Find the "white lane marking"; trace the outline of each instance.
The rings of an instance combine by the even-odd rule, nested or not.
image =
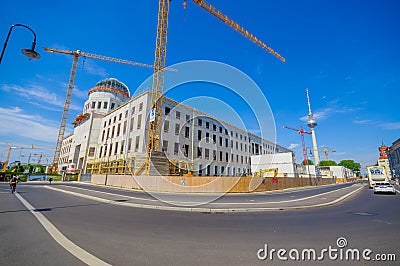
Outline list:
[[[47,231],[55,241],[56,241],[65,249],[80,260],[88,265],[112,265],[105,262],[91,254],[86,251],[71,241],[60,232],[43,214],[35,210],[35,208],[21,196],[17,192],[16,195],[17,197],[25,206],[37,219]]]
[[[322,203],[311,205],[296,206],[278,207],[265,207],[245,208],[215,209],[212,208],[190,207],[162,206],[158,205],[149,205],[132,203],[122,202],[116,202],[112,200],[108,200],[101,198],[70,191],[60,189],[46,186],[46,188],[73,195],[92,200],[104,203],[124,206],[129,207],[143,208],[150,209],[166,210],[173,211],[182,211],[205,212],[213,213],[222,212],[252,212],[269,211],[286,210],[303,209],[329,206],[337,203],[349,197],[364,188],[364,186],[360,186],[360,187],[330,202]]]
[[[341,188],[334,190],[306,197],[288,200],[276,201],[267,202],[269,201],[249,202],[220,202],[222,203],[215,202],[211,202],[207,204],[214,205],[243,205],[264,204],[272,204],[287,203],[292,202],[301,201],[314,198],[320,196],[347,189],[351,188],[353,186],[349,186],[347,187]],[[145,199],[134,197],[106,192],[88,189],[82,188],[77,188],[83,190],[101,193],[104,194],[115,196],[128,198],[133,199],[145,200],[159,202],[160,200]],[[166,201],[164,202],[175,204],[196,204],[201,203],[203,202],[179,201]],[[114,201],[105,199],[105,202]],[[55,189],[54,187],[44,186],[46,187]],[[325,199],[327,198],[322,198]],[[138,204],[141,205],[143,204]]]
[[[82,190],[96,192],[101,194],[105,194],[113,196],[123,197],[127,198],[140,200],[147,201],[154,201],[158,202],[160,200],[151,199],[147,199],[136,197],[129,196],[123,195],[107,192],[102,191],[94,190],[83,188],[70,186],[62,185],[62,186],[74,188]]]

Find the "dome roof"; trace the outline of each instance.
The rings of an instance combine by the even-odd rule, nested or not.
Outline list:
[[[109,91],[118,93],[130,98],[130,93],[128,88],[126,85],[115,78],[107,78],[109,79],[102,80],[97,83],[95,87],[89,90],[88,94],[89,96],[92,92],[99,91]]]

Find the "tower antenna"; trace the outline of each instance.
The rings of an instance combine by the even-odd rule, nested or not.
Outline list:
[[[316,138],[315,132],[315,128],[317,125],[317,123],[313,117],[313,114],[311,110],[310,98],[309,95],[308,88],[306,88],[306,93],[308,105],[309,114],[308,115],[308,122],[307,124],[311,130],[314,154],[315,165],[319,165],[320,160],[319,157],[319,153]]]

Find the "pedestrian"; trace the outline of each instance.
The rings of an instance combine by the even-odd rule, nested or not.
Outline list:
[[[50,186],[53,180],[52,176],[51,178],[50,176],[49,179],[48,179],[50,184]]]

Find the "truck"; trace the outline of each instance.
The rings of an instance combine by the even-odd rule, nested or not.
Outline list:
[[[367,171],[369,184],[369,188],[373,188],[375,183],[378,182],[389,182],[388,173],[387,175],[386,168],[383,166],[367,166]]]

